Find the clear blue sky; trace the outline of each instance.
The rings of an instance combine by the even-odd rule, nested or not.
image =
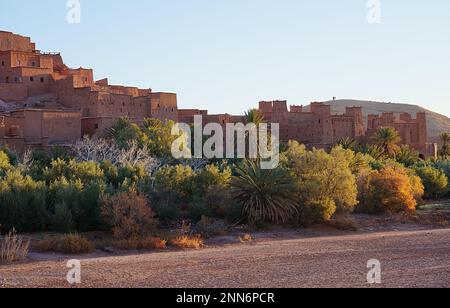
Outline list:
[[[240,113],[264,99],[287,99],[292,104],[306,104],[312,101],[328,100],[333,97],[409,103],[417,104],[450,116],[450,0],[382,0],[382,24],[367,23],[367,0],[132,0],[128,1],[104,0],[81,0],[82,9],[81,24],[71,25],[66,22],[66,0],[47,0],[43,1],[13,0],[1,4],[0,29],[31,36],[41,50],[62,52],[66,62],[73,67],[92,67],[97,79],[109,77],[111,83],[131,85],[162,91],[178,92],[180,106],[204,108],[214,112]]]

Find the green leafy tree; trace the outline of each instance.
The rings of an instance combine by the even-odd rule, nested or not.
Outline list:
[[[336,209],[340,211],[351,211],[357,203],[357,195],[356,178],[352,171],[352,165],[354,162],[354,154],[350,151],[337,147],[332,150],[330,154],[323,150],[314,149],[311,151],[307,151],[304,146],[295,142],[291,142],[288,150],[284,155],[283,161],[291,174],[297,187],[298,200],[301,207],[306,204],[316,203],[325,200],[328,205],[331,199],[335,204]]]
[[[49,217],[46,206],[46,187],[44,182],[35,181],[29,176],[23,176],[19,170],[12,169],[7,171],[4,177],[0,178],[0,214],[1,230],[8,231],[14,228],[20,232],[32,232],[45,230],[47,226]]]

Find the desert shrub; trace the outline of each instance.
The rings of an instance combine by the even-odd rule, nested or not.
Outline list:
[[[44,252],[56,252],[64,254],[75,254],[75,255],[91,253],[95,251],[95,247],[93,243],[86,238],[78,234],[73,233],[69,234],[61,235],[40,241],[37,245],[37,250]]]
[[[203,240],[200,235],[188,236],[190,235],[182,235],[174,238],[169,241],[170,244],[181,248],[188,249],[199,249],[204,247]]]
[[[425,198],[440,198],[448,193],[448,186],[449,184],[448,179],[444,172],[438,169],[434,168],[430,166],[422,167],[415,168],[416,173],[420,177],[425,188]]]
[[[155,231],[157,225],[157,221],[146,197],[133,192],[121,193],[117,195],[104,197],[102,201],[102,215],[105,221],[111,228],[115,237],[118,238],[130,238],[134,237],[145,236]]]
[[[223,172],[215,165],[208,165],[201,169],[196,173],[194,181],[194,194],[198,196],[202,196],[208,191],[210,187],[217,186],[227,187],[230,181],[232,173],[230,168],[225,168]]]
[[[360,203],[357,209],[358,211],[370,214],[393,213],[408,211],[415,211],[417,204],[417,199],[420,194],[419,187],[414,187],[412,183],[418,181],[409,174],[405,168],[398,168],[388,167],[378,171],[369,172],[360,177],[359,182],[359,197]]]
[[[198,197],[194,197],[194,199],[187,207],[187,211],[188,219],[189,217],[192,221],[197,222],[204,216],[209,217],[211,217],[211,211],[208,207],[206,202],[204,198]]]
[[[13,166],[16,166],[19,160],[19,157],[17,153],[9,148],[8,146],[3,146],[1,147],[0,148],[0,152],[3,152],[8,158],[9,163]]]
[[[28,256],[30,241],[25,239],[21,236],[17,235],[17,233],[14,229],[2,238],[0,236],[0,263],[10,263],[23,260]]]
[[[211,212],[212,216],[215,217],[225,219],[229,219],[234,222],[240,219],[241,215],[241,209],[234,201],[231,189],[227,186],[223,185],[214,185],[209,187],[204,196],[205,201],[208,208]],[[237,210],[237,215],[235,214]]]
[[[7,154],[5,152],[1,151],[0,152],[0,176],[11,167],[9,158]]]
[[[253,241],[253,238],[251,234],[244,234],[243,236],[239,236],[239,239],[241,243],[248,243]]]
[[[125,250],[156,249],[165,249],[166,247],[167,241],[158,237],[146,236],[144,237],[133,237],[131,238],[114,240],[111,244],[114,248]]]
[[[155,183],[156,189],[160,192],[168,194],[174,194],[178,197],[188,202],[192,200],[193,194],[193,184],[195,176],[195,173],[190,166],[176,165],[178,166],[167,166],[162,168],[156,173],[155,178]]]
[[[332,218],[336,211],[336,205],[333,199],[325,197],[320,199],[312,200],[308,200],[303,203],[299,210],[299,223],[304,226],[307,226],[313,223],[320,223],[328,221]]]
[[[216,220],[206,216],[202,216],[201,220],[196,224],[196,231],[200,234],[205,238],[227,234],[226,233],[227,228],[223,220]]]
[[[0,179],[0,216],[1,228],[6,231],[14,228],[20,232],[31,232],[43,230],[46,228],[48,221],[48,214],[46,204],[46,190],[45,183],[34,181],[31,177],[22,175],[19,170],[11,170],[6,172],[5,176]]]
[[[236,168],[237,175],[232,179],[231,184],[235,200],[242,205],[244,215],[248,218],[250,222],[260,221],[281,222],[286,222],[292,218],[296,213],[296,208],[292,196],[293,185],[291,179],[282,167],[268,170],[262,169],[259,161],[253,161],[249,160],[244,162]]]
[[[335,211],[352,211],[357,203],[357,191],[356,178],[352,171],[360,172],[368,167],[363,165],[359,167],[355,167],[355,155],[349,150],[345,150],[340,147],[334,148],[329,155],[325,150],[314,149],[308,152],[305,147],[296,142],[290,142],[287,150],[283,155],[282,161],[284,165],[288,170],[296,187],[291,193],[295,196],[298,205],[299,219],[302,224],[306,224],[331,218]]]

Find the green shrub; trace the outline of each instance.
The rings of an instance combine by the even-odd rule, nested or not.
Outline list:
[[[19,232],[31,232],[45,230],[49,219],[46,203],[46,188],[45,183],[34,181],[31,177],[22,175],[19,170],[11,170],[6,172],[5,176],[0,179],[0,221],[2,230],[7,231],[14,228]]]
[[[325,197],[324,198],[315,200],[309,200],[304,203],[300,208],[299,213],[299,223],[302,225],[307,226],[313,223],[320,223],[329,221],[332,218],[336,211],[336,205],[333,199]]]
[[[106,188],[104,183],[100,182],[95,182],[87,184],[83,184],[80,179],[74,180],[67,180],[65,176],[50,183],[47,198],[47,202],[52,219],[51,229],[55,231],[67,232],[75,229],[79,231],[88,231],[101,229],[103,225],[101,215],[100,200]]]
[[[448,179],[444,172],[438,169],[434,168],[430,166],[422,167],[415,168],[416,173],[420,177],[425,188],[425,198],[440,198],[444,196],[448,193],[448,183],[449,185]]]

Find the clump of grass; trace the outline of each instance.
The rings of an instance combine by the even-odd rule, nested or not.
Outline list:
[[[204,247],[203,239],[199,235],[191,236],[186,235],[182,235],[174,238],[170,240],[170,244],[181,248],[190,249],[199,249]]]
[[[165,249],[166,247],[167,241],[162,239],[158,237],[135,237],[127,239],[115,240],[110,244],[115,248],[125,250],[130,250],[130,249],[134,250],[145,249]]]
[[[21,236],[19,236],[15,230],[10,231],[4,238],[0,240],[0,263],[10,263],[23,260],[28,256],[30,241],[25,239]]]
[[[239,239],[241,243],[245,243],[253,241],[253,238],[251,234],[244,234],[244,235],[239,237]]]
[[[56,252],[64,254],[75,254],[75,255],[91,253],[95,251],[95,247],[93,243],[86,238],[78,234],[66,234],[40,241],[37,246],[37,250],[44,252]]]

